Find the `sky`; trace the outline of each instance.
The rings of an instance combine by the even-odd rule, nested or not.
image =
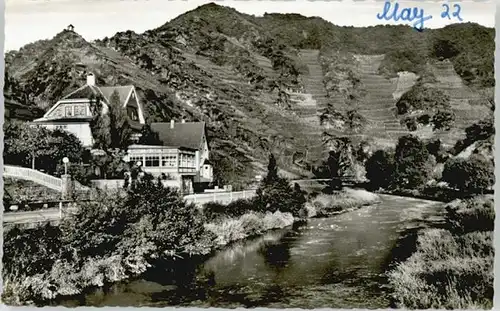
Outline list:
[[[205,0],[6,0],[5,7],[5,51],[16,50],[26,44],[42,39],[50,39],[70,24],[74,25],[75,31],[89,41],[114,35],[116,32],[130,30],[140,33],[159,26],[187,11],[209,2]],[[339,26],[370,26],[380,24],[410,24],[409,22],[379,21],[376,15],[382,12],[385,3],[370,0],[360,1],[345,0],[341,1],[312,1],[308,0],[282,1],[250,0],[226,0],[215,2],[221,5],[232,7],[241,12],[258,16],[268,13],[297,13],[307,16],[318,16]],[[460,15],[464,22],[475,22],[488,27],[495,27],[495,0],[486,0],[468,1],[458,1],[461,7]],[[412,8],[417,7],[424,10],[424,15],[433,15],[432,19],[425,21],[425,28],[439,28],[458,21],[440,17],[444,1],[412,1],[402,0],[398,2],[401,8]],[[453,11],[453,3],[450,3],[450,12]]]

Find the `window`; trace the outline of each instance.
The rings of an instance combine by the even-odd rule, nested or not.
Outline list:
[[[165,167],[176,167],[177,165],[177,159],[176,155],[167,155],[162,157],[162,166]]]
[[[74,115],[77,116],[84,116],[86,115],[85,110],[87,109],[85,109],[86,107],[82,105],[79,105],[74,107]]]
[[[183,154],[180,154],[180,165],[178,166],[183,167],[187,167],[187,155]]]
[[[132,121],[136,121],[138,120],[138,116],[137,109],[136,109],[133,107],[127,107],[127,112],[128,116]]]
[[[192,155],[188,155],[187,158],[187,167],[194,167],[195,165],[195,157]]]
[[[65,109],[65,116],[68,117],[72,117],[73,115],[73,107],[71,106],[66,106]]]
[[[159,167],[160,161],[160,160],[159,156],[146,156],[145,158],[145,162],[144,166],[147,167]]]
[[[132,164],[136,164],[137,162],[141,162],[142,164],[143,160],[143,157],[141,156],[132,156],[130,157],[130,161]]]

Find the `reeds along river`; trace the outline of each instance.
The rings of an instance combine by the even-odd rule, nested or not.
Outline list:
[[[81,296],[56,302],[68,306],[82,305],[101,306],[150,306],[255,307],[259,306],[274,308],[294,307],[309,308],[329,307],[336,308],[390,308],[390,290],[386,284],[385,273],[396,260],[404,260],[412,251],[416,228],[440,222],[443,204],[420,200],[383,195],[382,203],[329,218],[311,219],[305,224],[297,225],[292,228],[270,232],[260,237],[234,244],[218,252],[206,261],[198,263],[184,261],[169,272],[165,267],[156,267],[137,279],[94,290]]]

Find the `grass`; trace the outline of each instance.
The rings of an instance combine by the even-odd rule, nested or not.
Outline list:
[[[261,234],[266,231],[276,229],[284,228],[293,224],[294,218],[291,213],[281,213],[279,210],[274,213],[264,213],[248,212],[237,218],[222,218],[206,224],[205,228],[209,231],[215,234],[216,238],[215,242],[219,246],[223,246],[235,241]]]
[[[362,189],[355,189],[345,188],[340,191],[337,191],[332,194],[321,194],[312,199],[309,203],[306,204],[306,211],[310,217],[319,216],[328,216],[359,208],[366,205],[378,203],[380,199],[377,195]]]
[[[397,307],[415,309],[435,308],[458,309],[487,309],[492,308],[493,291],[493,262],[494,258],[493,239],[493,229],[494,211],[493,198],[488,196],[481,196],[474,199],[454,201],[448,205],[446,219],[450,229],[427,229],[421,232],[417,240],[417,251],[406,261],[398,264],[395,269],[389,272],[389,281],[394,291],[393,296]]]

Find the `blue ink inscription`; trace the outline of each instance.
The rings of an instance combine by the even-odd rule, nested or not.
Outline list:
[[[392,13],[389,14],[391,7],[391,1],[385,1],[383,12],[376,15],[379,20],[384,19],[388,21],[392,19],[395,21],[399,21],[400,19],[403,21],[407,21],[411,22],[416,19],[413,25],[416,30],[421,31],[424,29],[424,22],[432,18],[432,15],[424,16],[424,10],[416,7],[412,8],[403,8],[400,13],[398,13],[399,5],[398,3],[395,3],[393,8]]]
[[[457,18],[459,21],[463,21],[463,20],[460,16],[460,14],[461,8],[459,4],[454,4],[453,6],[456,10],[456,11],[452,13],[452,16]],[[450,21],[451,19],[449,12],[450,8],[449,8],[448,4],[444,4],[441,6],[445,8],[445,11],[441,13],[441,17],[444,18],[446,18],[447,17]]]
[[[455,17],[458,17],[456,18],[460,20],[458,21],[463,21],[463,20],[460,16],[460,14],[461,8],[459,4],[454,4],[453,7],[457,9],[456,10],[454,13],[451,14]]]

